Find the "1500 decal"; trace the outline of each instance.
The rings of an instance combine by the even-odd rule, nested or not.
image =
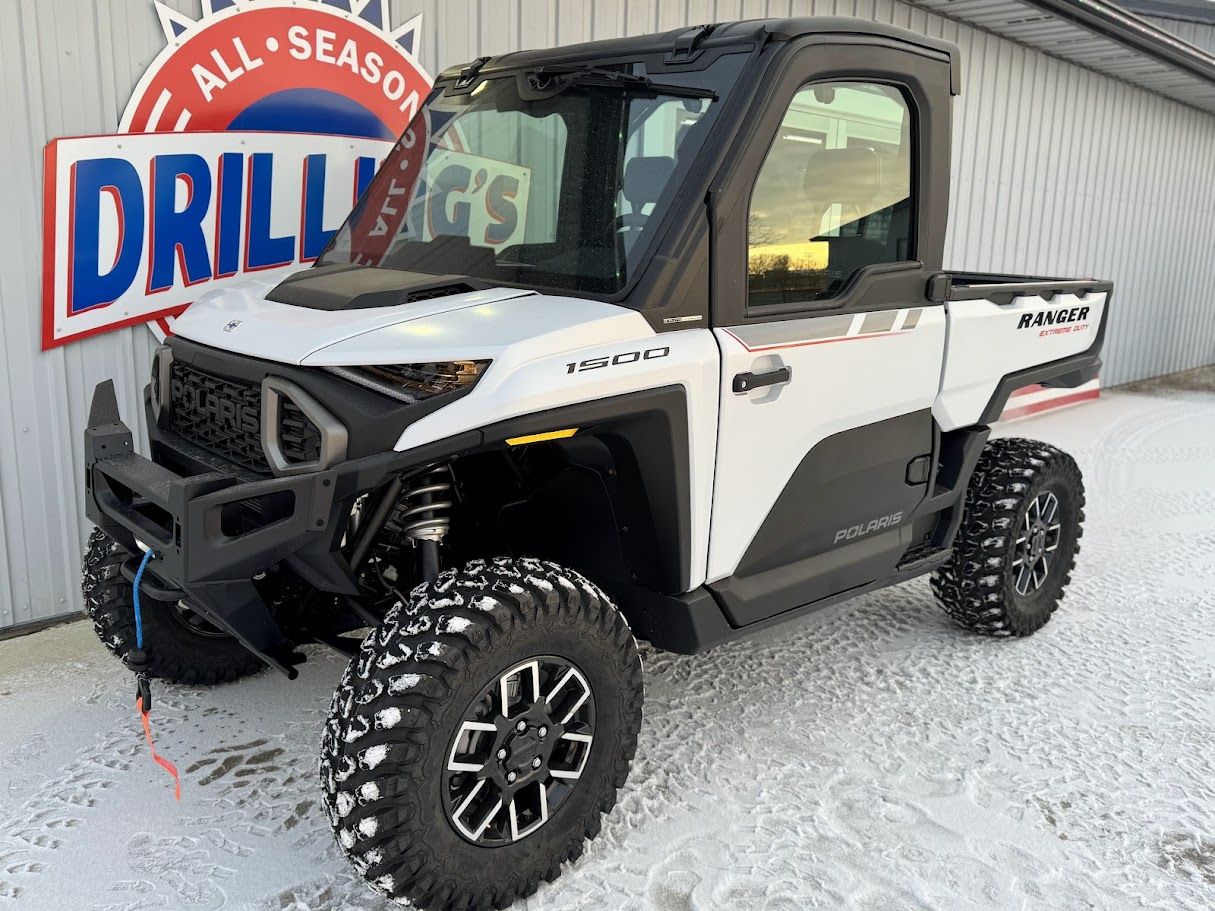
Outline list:
[[[609,356],[596,357],[576,362],[570,362],[565,365],[567,374],[601,368],[667,357],[670,352],[670,347],[664,347],[624,352]]]

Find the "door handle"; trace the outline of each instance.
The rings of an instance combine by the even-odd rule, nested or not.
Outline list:
[[[772,371],[758,374],[746,372],[735,375],[732,385],[732,391],[736,394],[744,394],[754,389],[762,387],[791,382],[791,367],[785,366]]]

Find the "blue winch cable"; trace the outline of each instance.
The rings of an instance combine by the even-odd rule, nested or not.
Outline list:
[[[133,599],[136,636],[136,648],[143,650],[143,634],[140,593],[142,578],[148,565],[155,556],[155,552],[149,548],[144,555],[133,582]]]
[[[136,634],[136,644],[134,649],[128,653],[126,660],[128,665],[136,674],[137,685],[136,706],[140,715],[146,741],[154,762],[168,772],[173,777],[175,788],[175,798],[180,801],[181,797],[181,783],[179,773],[175,765],[157,753],[151,731],[150,720],[151,691],[148,671],[150,662],[149,656],[143,647],[143,632],[141,608],[141,584],[144,573],[148,565],[156,556],[155,552],[149,548],[145,553],[133,581],[133,603]]]

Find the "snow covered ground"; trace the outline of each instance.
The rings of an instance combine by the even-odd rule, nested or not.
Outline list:
[[[1012,425],[1004,431],[1053,441],[1076,454],[1088,480],[1088,524],[1073,586],[1054,622],[1030,640],[991,641],[956,631],[934,605],[925,579],[865,597],[693,658],[645,652],[647,700],[638,761],[619,805],[584,858],[524,905],[529,909],[917,909],[1211,909],[1215,897],[1215,393],[1106,393],[1098,403]],[[316,754],[322,719],[343,661],[319,650],[294,684],[273,673],[209,691],[159,686],[155,711],[160,747],[185,771],[184,799],[175,804],[166,778],[149,761],[133,710],[131,676],[103,652],[87,624],[78,623],[0,644],[0,909],[249,909],[309,911],[386,908],[350,874],[335,850],[317,801]]]

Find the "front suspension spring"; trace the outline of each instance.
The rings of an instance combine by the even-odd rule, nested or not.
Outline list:
[[[453,504],[450,497],[453,488],[450,470],[445,466],[426,473],[405,490],[399,499],[389,526],[399,534],[415,543],[426,541],[441,543],[451,526],[449,511]]]

